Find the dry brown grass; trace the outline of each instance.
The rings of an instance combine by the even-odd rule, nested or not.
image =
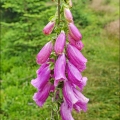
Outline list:
[[[110,22],[107,26],[106,24],[105,30],[108,36],[111,37],[113,36],[118,39],[120,34],[119,35],[120,29],[120,23],[119,25],[120,21],[119,19],[117,20],[116,20],[112,22]]]
[[[107,12],[114,12],[115,10],[116,9],[106,4],[104,4],[104,1],[106,0],[92,0],[92,2],[90,6],[90,7],[96,11]]]

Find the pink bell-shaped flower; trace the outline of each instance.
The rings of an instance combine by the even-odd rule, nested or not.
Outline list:
[[[81,72],[86,69],[86,64],[87,60],[77,48],[69,44],[67,46],[67,55],[70,62]]]
[[[66,32],[62,31],[61,32],[58,36],[55,43],[54,48],[56,54],[59,55],[63,53],[65,42],[65,33]]]
[[[73,88],[72,84],[68,81],[66,81],[65,83],[64,81],[63,94],[63,95],[66,101],[70,108],[72,108],[74,104],[78,102],[78,99],[76,98],[72,88]]]
[[[43,32],[46,36],[47,35],[51,34],[51,33],[53,30],[55,25],[55,21],[51,21],[44,27]]]
[[[65,54],[64,53],[60,55],[59,56],[55,64],[54,71],[54,78],[55,76],[54,86],[57,86],[60,81],[65,81],[66,79],[65,73],[66,61]]]
[[[75,88],[73,88],[74,93],[76,97],[78,100],[79,101],[72,106],[76,108],[77,107],[79,109],[75,109],[79,112],[81,109],[85,112],[87,111],[87,104],[89,100],[89,99],[85,97],[82,93]]]
[[[69,22],[73,22],[73,17],[71,12],[69,8],[64,8],[64,15],[67,21]]]
[[[68,27],[69,29],[70,34],[73,38],[74,40],[78,41],[82,39],[82,36],[78,29],[73,23],[69,23]]]
[[[31,83],[33,86],[39,90],[43,89],[45,85],[46,85],[50,78],[50,70],[49,66],[47,66],[43,68],[41,72],[38,73],[37,78],[32,80]],[[42,66],[41,65],[41,67],[42,67]]]
[[[87,98],[79,91],[68,81],[66,81],[65,83],[64,81],[63,94],[64,98],[66,102],[71,109],[74,108],[79,112],[81,110],[83,110],[85,112],[87,109],[87,104],[89,100],[88,98]]]
[[[42,64],[47,61],[53,49],[53,45],[51,41],[47,43],[44,45],[44,46],[37,55],[36,60],[36,61],[38,64]]]
[[[72,63],[68,61],[67,64],[67,68],[66,69],[68,76],[67,76],[69,81],[73,84],[77,85],[77,86],[81,89],[81,91],[86,84],[87,78],[86,77],[82,77],[81,73],[79,71]]]

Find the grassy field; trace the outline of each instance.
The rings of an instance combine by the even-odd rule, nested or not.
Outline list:
[[[76,0],[78,2],[72,10],[75,22],[75,23],[80,30],[83,36],[84,50],[83,48],[82,52],[88,60],[87,67],[83,74],[83,75],[88,77],[88,81],[86,86],[84,89],[84,95],[90,99],[88,106],[88,110],[86,113],[82,112],[78,114],[73,110],[73,115],[76,120],[119,120],[119,90],[119,31],[119,8],[118,10],[119,0],[93,0],[89,3],[82,3],[81,11],[79,11],[81,2],[82,1]],[[20,52],[19,56],[14,55],[10,56],[4,52],[8,45],[9,41],[4,42],[2,41],[1,69],[2,67],[1,78],[1,116],[1,120],[44,120],[48,117],[49,119],[50,111],[49,107],[50,99],[48,99],[43,108],[39,108],[32,99],[33,94],[36,90],[30,83],[31,79],[36,78],[36,71],[39,67],[35,62],[35,57],[38,51],[34,52],[28,49],[24,52]],[[2,27],[2,38],[6,37],[10,29],[6,30]],[[85,24],[83,26],[81,21],[84,21]]]

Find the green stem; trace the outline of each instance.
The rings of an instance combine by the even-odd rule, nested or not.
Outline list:
[[[58,26],[60,23],[60,0],[58,0]]]

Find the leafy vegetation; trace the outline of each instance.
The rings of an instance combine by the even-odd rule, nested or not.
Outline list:
[[[39,108],[32,99],[33,94],[36,90],[30,83],[31,79],[36,78],[36,71],[39,67],[36,63],[35,59],[36,55],[42,47],[49,39],[43,35],[42,31],[43,27],[47,24],[49,20],[48,18],[53,15],[56,10],[55,5],[51,1],[43,0],[15,0],[17,1],[9,0],[1,0],[0,6],[1,10],[0,12],[2,17],[1,26],[1,62],[1,102],[1,120],[45,120],[50,120],[50,109],[49,104],[55,106],[50,102],[51,98],[48,99],[43,108]],[[86,113],[82,112],[77,115],[75,111],[73,114],[75,120],[119,120],[119,81],[119,72],[118,68],[119,64],[119,51],[118,53],[119,48],[118,43],[119,19],[118,0],[111,1],[113,0],[76,0],[74,2],[74,6],[71,10],[74,17],[75,23],[80,30],[83,35],[83,42],[85,47],[82,52],[88,60],[87,67],[83,75],[88,77],[88,81],[87,85],[84,90],[84,93],[86,97],[90,98],[90,101],[88,105],[88,110]]]

